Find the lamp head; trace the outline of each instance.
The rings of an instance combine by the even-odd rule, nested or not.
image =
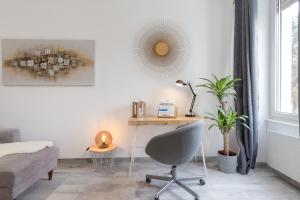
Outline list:
[[[184,81],[180,80],[177,80],[176,83],[176,85],[182,87],[187,85]]]

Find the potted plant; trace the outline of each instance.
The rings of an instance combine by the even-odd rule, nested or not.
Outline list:
[[[219,79],[214,74],[212,80],[201,78],[200,79],[205,81],[205,83],[197,86],[198,87],[203,87],[209,90],[207,92],[212,94],[216,97],[218,102],[217,109],[217,114],[208,113],[207,118],[213,122],[209,127],[209,130],[213,128],[213,127],[217,127],[220,131],[223,136],[223,144],[224,142],[223,150],[219,150],[217,160],[218,158],[218,166],[220,170],[226,173],[235,173],[237,166],[237,153],[230,151],[229,140],[229,136],[231,132],[237,125],[241,125],[250,128],[245,124],[247,116],[245,115],[240,115],[231,108],[233,107],[228,106],[228,98],[236,98],[236,92],[234,89],[235,84],[241,80],[239,79],[235,79],[228,76]]]

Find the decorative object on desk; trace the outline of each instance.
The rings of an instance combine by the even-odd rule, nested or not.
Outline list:
[[[143,101],[135,101],[133,102],[132,103],[132,116],[133,118],[137,118],[144,117],[145,115],[146,103]]]
[[[177,117],[176,116],[176,111],[175,100],[162,100],[159,105],[158,113],[158,117],[173,118]]]
[[[102,149],[104,148],[108,148],[112,143],[112,135],[107,131],[101,131],[96,135],[95,140],[95,142],[98,147]]]
[[[189,117],[194,117],[196,116],[193,111],[193,109],[196,98],[197,95],[195,93],[190,83],[190,82],[185,83],[185,82],[181,80],[177,80],[176,83],[176,85],[181,87],[188,86],[190,89],[193,95],[193,97],[189,111],[189,113],[184,116]]]
[[[199,87],[203,87],[209,90],[207,92],[213,94],[217,99],[219,104],[217,107],[217,115],[209,113],[208,114],[207,118],[211,120],[214,123],[209,126],[209,130],[214,127],[217,127],[223,135],[224,143],[224,149],[219,151],[218,152],[218,165],[220,170],[227,173],[235,173],[237,168],[237,153],[230,151],[229,142],[229,135],[232,129],[238,126],[244,126],[247,128],[246,122],[247,116],[245,115],[238,116],[238,113],[234,111],[231,107],[227,108],[228,98],[236,98],[236,92],[233,88],[237,85],[235,84],[242,79],[233,79],[230,75],[220,79],[213,75],[213,80],[202,78],[206,83],[196,86]]]
[[[95,42],[91,40],[42,40],[20,39],[4,39],[2,42],[2,56],[3,60],[2,62],[3,66],[2,70],[3,74],[3,83],[6,85],[94,85],[94,60]]]
[[[136,101],[132,102],[132,116],[133,118],[137,118],[138,113],[137,109],[138,111],[138,103],[139,102]]]
[[[166,20],[161,20],[148,24],[144,27],[138,33],[136,42],[135,47],[135,53],[139,62],[141,62],[143,66],[146,66],[149,71],[158,74],[163,75],[167,75],[173,71],[177,71],[183,66],[187,59],[188,55],[189,44],[186,38],[186,35],[182,29],[176,24]]]

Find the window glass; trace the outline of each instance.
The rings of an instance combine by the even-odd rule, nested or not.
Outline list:
[[[298,114],[298,1],[288,1],[287,4],[285,0],[284,5],[281,4],[280,13],[280,34],[279,38],[280,42],[280,48],[279,55],[280,59],[279,64],[277,71],[276,86],[276,112],[294,114]]]

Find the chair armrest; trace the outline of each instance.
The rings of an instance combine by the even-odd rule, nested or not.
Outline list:
[[[7,143],[20,142],[21,138],[20,140],[20,134],[19,129],[2,128],[0,128],[0,143]]]

